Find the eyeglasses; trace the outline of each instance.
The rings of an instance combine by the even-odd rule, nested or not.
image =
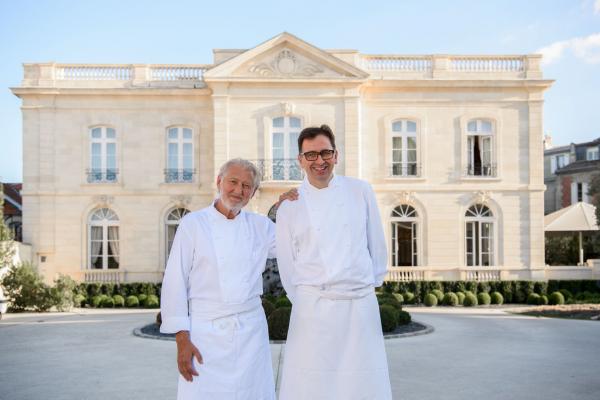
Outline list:
[[[323,161],[324,160],[332,159],[335,153],[335,150],[325,149],[319,152],[315,151],[310,151],[299,154],[305,157],[304,158],[308,161],[313,161],[317,160],[318,156],[320,155]]]

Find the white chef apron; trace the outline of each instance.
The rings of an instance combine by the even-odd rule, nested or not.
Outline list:
[[[200,376],[194,376],[192,382],[188,382],[179,375],[177,400],[275,400],[275,391],[271,355],[268,338],[268,330],[265,315],[259,299],[233,308],[228,316],[224,309],[211,309],[211,305],[205,302],[190,302],[191,329],[190,334],[191,340],[203,356],[203,364],[199,364],[194,357],[193,364]]]
[[[377,300],[372,287],[354,292],[345,291],[337,292],[329,289],[304,286],[298,286],[293,305],[287,340],[284,350],[284,360],[279,400],[392,400],[389,375]]]

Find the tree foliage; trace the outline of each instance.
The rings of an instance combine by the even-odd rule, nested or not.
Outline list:
[[[596,215],[596,222],[600,227],[600,173],[599,173],[592,176],[589,187],[588,191],[588,195],[591,199],[592,204],[596,207],[595,213]]]

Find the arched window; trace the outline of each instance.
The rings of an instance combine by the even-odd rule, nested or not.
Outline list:
[[[90,168],[88,171],[88,182],[95,183],[112,182],[116,182],[118,172],[117,165],[116,132],[113,128],[101,126],[103,127],[95,127],[90,130]]]
[[[272,180],[301,180],[301,170],[297,161],[298,151],[297,141],[302,127],[300,118],[289,116],[285,116],[272,119]]]
[[[194,173],[195,172],[193,167],[194,163],[193,136],[191,128],[183,127],[172,127],[167,130],[167,167],[165,171],[165,180],[167,183],[182,182],[192,182]]]
[[[96,209],[91,215],[88,222],[89,230],[89,254],[88,267],[91,269],[115,269],[119,268],[119,220],[117,215],[111,210],[107,208]]]
[[[191,211],[184,208],[173,208],[167,215],[165,220],[166,258],[168,259],[174,238],[181,219]]]
[[[404,120],[397,120],[392,123],[392,147],[391,145],[392,153],[392,176],[419,176],[417,152],[417,123],[414,121]]]
[[[392,266],[415,266],[419,265],[418,246],[418,215],[415,209],[409,205],[401,205],[394,208],[391,215],[391,238]]]
[[[491,120],[479,119],[468,121],[467,128],[467,176],[488,176],[492,177],[496,176],[496,169],[494,149],[494,125]]]
[[[466,243],[466,262],[467,266],[489,266],[495,264],[494,255],[494,217],[490,209],[486,206],[482,204],[475,204],[467,210],[465,215],[466,227],[465,235]]]

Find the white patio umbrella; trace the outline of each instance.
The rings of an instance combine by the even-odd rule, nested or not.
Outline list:
[[[568,207],[559,210],[544,217],[545,232],[579,232],[579,265],[583,265],[584,261],[582,242],[582,232],[587,231],[599,231],[595,214],[595,206],[587,203],[579,202]]]

